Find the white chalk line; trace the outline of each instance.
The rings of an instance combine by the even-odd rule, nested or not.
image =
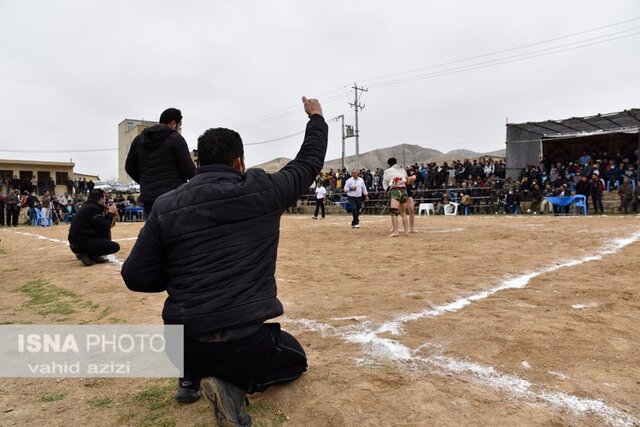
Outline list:
[[[598,255],[592,255],[551,265],[534,272],[505,280],[498,286],[449,303],[416,313],[399,316],[391,322],[385,323],[375,330],[369,327],[370,322],[366,321],[361,325],[353,325],[342,327],[337,327],[308,319],[288,320],[306,330],[317,332],[324,336],[336,336],[346,341],[358,344],[373,357],[411,364],[421,362],[438,367],[449,373],[472,376],[482,384],[528,399],[538,399],[547,402],[553,406],[568,409],[578,414],[594,414],[599,416],[608,424],[614,426],[639,426],[640,421],[629,414],[607,405],[602,400],[582,398],[561,392],[551,391],[517,376],[500,373],[493,367],[440,355],[421,357],[416,355],[423,346],[413,350],[396,340],[381,337],[377,335],[388,331],[395,335],[403,333],[401,324],[426,317],[435,317],[448,312],[455,312],[478,300],[484,299],[502,290],[524,288],[532,278],[563,268],[601,259],[605,256],[617,252],[628,245],[640,240],[640,232],[636,232],[627,237],[615,239],[601,249]],[[362,320],[365,316],[351,316],[332,320]]]
[[[580,258],[549,265],[536,271],[519,276],[507,279],[502,282],[496,287],[478,292],[468,296],[461,297],[449,303],[437,306],[414,313],[405,314],[398,316],[393,320],[380,326],[378,332],[389,332],[395,335],[400,334],[404,323],[417,320],[428,317],[436,317],[445,313],[458,311],[474,302],[485,299],[503,290],[515,289],[519,289],[523,288],[534,278],[547,273],[553,272],[562,268],[575,266],[592,261],[600,260],[605,256],[617,252],[628,245],[640,240],[640,231],[632,233],[629,237],[615,239],[601,249],[597,255],[590,255]]]
[[[37,234],[25,232],[15,231],[12,230],[13,233],[30,237],[34,237],[40,240],[44,240],[55,243],[62,244],[69,246],[69,242],[65,240],[56,239],[54,238],[50,238]],[[106,256],[110,264],[114,264],[118,266],[122,266],[125,261],[120,259],[116,256],[112,254]],[[134,240],[138,238],[127,238],[125,239],[118,239],[121,240]]]
[[[324,334],[336,335],[346,341],[360,344],[363,348],[368,348],[371,355],[401,362],[421,362],[436,366],[450,373],[471,375],[482,383],[497,389],[506,391],[526,398],[539,399],[558,407],[563,407],[580,414],[592,413],[600,416],[604,421],[613,426],[634,426],[640,424],[639,420],[624,412],[609,406],[597,399],[586,399],[560,392],[550,391],[514,375],[502,374],[492,367],[440,355],[421,357],[414,355],[414,351],[395,340],[379,337],[377,333],[388,332],[400,334],[401,328],[394,325],[426,317],[434,317],[447,312],[455,312],[475,301],[486,298],[502,290],[522,288],[534,277],[563,268],[601,259],[605,255],[611,254],[640,239],[640,231],[628,237],[616,239],[609,245],[604,247],[599,255],[593,255],[550,266],[543,269],[507,280],[497,287],[459,299],[451,303],[414,314],[400,316],[393,321],[382,325],[377,331],[366,328],[366,324],[356,328],[352,326],[341,328],[306,319],[288,321],[301,325],[303,328]],[[31,233],[15,232],[57,243],[68,243],[68,242]],[[121,265],[123,261],[110,254],[110,261]],[[341,319],[359,320],[362,316],[353,316]]]
[[[593,414],[600,417],[608,424],[614,426],[637,426],[640,421],[632,416],[597,399],[582,398],[562,392],[552,391],[515,375],[502,373],[492,367],[469,361],[437,354],[428,356],[418,355],[427,344],[423,345],[414,350],[396,340],[378,336],[378,332],[368,327],[368,322],[358,325],[338,327],[308,319],[295,320],[286,318],[284,321],[297,325],[301,329],[319,333],[324,337],[333,336],[340,338],[347,342],[358,344],[367,353],[375,359],[383,359],[405,364],[410,368],[414,368],[420,364],[424,364],[439,368],[446,373],[470,377],[482,385],[532,401],[540,400],[558,408],[564,408],[580,415]]]

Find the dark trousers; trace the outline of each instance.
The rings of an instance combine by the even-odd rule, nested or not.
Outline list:
[[[5,224],[5,205],[3,201],[2,204],[0,206],[0,225],[4,226]],[[8,211],[8,206],[6,210]],[[7,216],[8,218],[8,213]]]
[[[603,206],[602,197],[600,196],[594,196],[596,195],[592,196],[593,203],[595,214],[599,214],[598,213],[599,210],[600,214],[604,214],[604,210]]]
[[[351,209],[352,216],[353,218],[351,224],[352,226],[360,224],[359,223],[359,216],[360,210],[362,206],[362,197],[353,197],[349,196],[348,199],[349,204]]]
[[[317,217],[319,209],[321,209],[322,217],[323,218],[325,218],[325,210],[324,199],[316,199],[316,201],[314,217]]]
[[[96,257],[116,253],[121,249],[119,244],[108,239],[93,239],[85,241],[79,243],[70,245],[71,250],[76,254],[85,254],[91,257]]]
[[[17,226],[18,224],[19,215],[20,211],[20,207],[17,205],[7,205],[6,208],[6,215],[7,213],[6,224],[8,226],[10,225]]]
[[[185,367],[185,377],[196,383],[203,377],[211,376],[216,377],[245,389],[250,393],[263,391],[273,385],[283,384],[295,380],[307,369],[307,361],[305,352],[299,342],[290,334],[281,330],[279,323],[269,323],[263,325],[258,331],[244,338],[227,342],[203,342],[185,337],[184,359]]]

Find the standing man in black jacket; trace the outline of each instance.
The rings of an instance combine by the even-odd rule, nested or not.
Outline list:
[[[161,115],[159,124],[146,129],[133,140],[125,164],[125,170],[140,186],[146,217],[150,215],[155,200],[161,195],[180,186],[195,175],[195,166],[190,156],[188,146],[185,140],[179,133],[182,123],[182,115],[179,109],[168,108]]]
[[[200,386],[219,420],[232,425],[251,425],[251,418],[245,411],[245,395],[296,379],[306,370],[307,362],[303,348],[293,336],[281,330],[279,323],[264,323],[283,314],[283,307],[277,296],[275,272],[281,214],[307,190],[322,167],[327,146],[327,129],[318,100],[303,98],[304,109],[309,117],[303,144],[296,157],[277,173],[269,174],[260,169],[245,170],[242,140],[236,132],[225,128],[208,129],[198,140],[199,166],[196,176],[186,184],[157,199],[154,208],[122,269],[122,275],[128,288],[140,292],[168,292],[162,315],[166,324],[184,324],[185,344],[185,372],[176,399],[185,403],[197,400]]]
[[[113,204],[109,206],[105,213],[105,194],[103,190],[99,189],[94,189],[89,194],[88,199],[73,218],[70,227],[68,237],[70,248],[84,265],[89,266],[94,264],[108,262],[102,255],[112,254],[118,252],[120,248],[119,244],[111,240],[111,228],[115,224],[114,219],[117,213],[117,207]]]

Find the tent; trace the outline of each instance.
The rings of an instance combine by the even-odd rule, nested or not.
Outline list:
[[[586,117],[577,117],[561,120],[549,120],[541,122],[530,122],[519,124],[507,124],[506,160],[507,168],[507,176],[517,177],[522,169],[529,165],[537,165],[543,158],[549,161],[558,162],[575,161],[581,156],[582,152],[605,152],[612,156],[619,152],[624,155],[635,152],[637,157],[640,146],[640,109],[636,108],[620,112]]]

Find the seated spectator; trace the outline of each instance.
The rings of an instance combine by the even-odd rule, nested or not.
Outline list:
[[[506,213],[511,214],[517,214],[521,213],[520,203],[521,201],[520,192],[513,190],[509,190],[506,194],[505,203],[505,207]]]
[[[557,193],[548,181],[542,193],[542,201],[540,207],[540,214],[542,214],[554,212],[554,207],[552,203],[546,198],[550,197],[554,197]]]
[[[69,231],[68,238],[71,250],[84,265],[89,266],[94,264],[108,262],[102,255],[112,254],[118,252],[120,248],[119,244],[111,240],[111,229],[115,224],[115,216],[117,212],[117,208],[114,203],[110,205],[105,214],[105,194],[103,190],[99,189],[94,189],[89,194],[88,199],[73,218]]]

